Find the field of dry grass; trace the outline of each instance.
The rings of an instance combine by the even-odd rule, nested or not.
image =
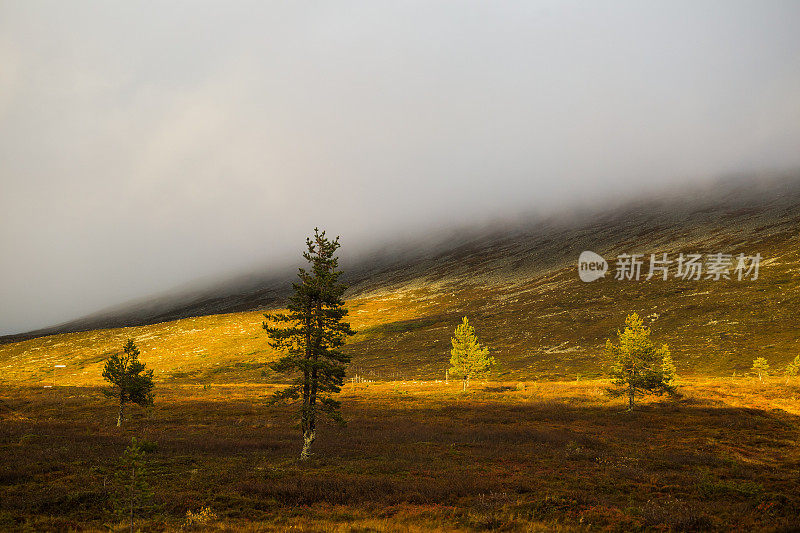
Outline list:
[[[277,377],[270,373],[265,377],[261,371],[268,372],[267,364],[279,355],[268,346],[266,334],[261,327],[264,318],[262,310],[191,318],[145,326],[96,330],[47,336],[19,342],[0,345],[0,383],[18,384],[27,383],[50,385],[54,380],[61,385],[99,385],[103,383],[101,375],[105,360],[114,352],[119,352],[126,339],[133,338],[142,352],[141,360],[155,371],[155,380],[188,383],[231,383],[268,381]],[[363,332],[352,340],[357,343],[380,335],[380,325],[417,318],[425,309],[425,302],[416,301],[414,293],[400,292],[350,301],[350,321],[356,329]],[[63,370],[54,370],[54,365],[66,365]]]
[[[681,399],[646,400],[634,413],[625,412],[623,403],[603,395],[604,381],[480,382],[463,395],[457,383],[399,382],[348,384],[341,396],[347,428],[323,426],[309,465],[298,464],[299,438],[291,409],[264,404],[273,385],[259,384],[197,386],[161,383],[155,406],[149,411],[134,408],[127,427],[114,428],[115,406],[94,387],[2,386],[0,395],[0,529],[57,530],[123,528],[109,510],[109,492],[121,453],[133,435],[156,444],[149,457],[155,507],[137,522],[145,532],[180,529],[186,513],[208,506],[216,516],[207,528],[259,531],[358,531],[499,530],[517,531],[737,529],[742,531],[800,529],[800,384],[775,380],[763,383],[750,379],[708,378],[680,382]]]

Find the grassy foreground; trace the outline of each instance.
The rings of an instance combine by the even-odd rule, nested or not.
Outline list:
[[[298,465],[299,436],[290,409],[265,406],[272,385],[159,385],[156,405],[148,412],[134,408],[127,427],[114,428],[115,406],[94,387],[2,386],[0,398],[0,530],[123,530],[125,525],[109,513],[109,492],[121,453],[134,435],[157,444],[149,458],[156,508],[136,525],[146,531],[180,530],[187,512],[209,506],[215,515],[203,528],[256,531],[394,531],[503,529],[511,531],[632,530],[796,530],[800,525],[800,383],[712,378],[680,382],[683,399],[647,401],[633,414],[603,394],[604,381],[478,383],[464,395],[456,382],[396,382],[348,384],[341,395],[348,428],[322,427],[310,464]]]

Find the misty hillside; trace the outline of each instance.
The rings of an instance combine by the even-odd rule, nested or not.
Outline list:
[[[755,356],[764,356],[775,366],[781,366],[800,352],[797,317],[800,305],[800,179],[774,179],[725,181],[712,186],[675,192],[658,200],[631,202],[605,208],[445,233],[416,247],[408,243],[343,263],[350,286],[347,296],[351,320],[359,332],[346,347],[354,357],[353,367],[370,378],[442,378],[448,357],[450,334],[461,316],[469,316],[482,340],[490,347],[499,363],[499,379],[594,376],[605,371],[604,343],[622,323],[626,314],[635,311],[650,318],[655,338],[670,345],[680,372],[726,375],[745,372]],[[19,338],[8,338],[0,350],[0,374],[11,380],[50,380],[53,361],[69,365],[64,378],[76,383],[98,381],[100,362],[129,335],[141,346],[144,359],[162,379],[217,381],[237,379],[272,380],[265,364],[274,357],[260,328],[262,309],[281,306],[295,269],[283,271],[239,278],[213,287],[122,307],[34,334],[52,334],[18,343]],[[674,260],[679,253],[762,255],[758,280],[683,280],[675,278],[646,280],[647,261],[640,281],[613,279],[617,254],[669,254]],[[609,262],[610,272],[603,279],[584,284],[577,275],[577,258],[584,249],[597,252]]]

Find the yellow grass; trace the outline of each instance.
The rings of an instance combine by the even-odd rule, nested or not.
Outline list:
[[[269,347],[267,337],[261,326],[264,319],[264,310],[189,318],[145,326],[97,330],[48,336],[0,346],[0,379],[6,382],[69,385],[97,385],[103,382],[101,374],[104,363],[111,353],[120,351],[125,341],[132,337],[141,351],[140,359],[154,372],[156,380],[164,380],[189,372],[201,377],[198,381],[217,382],[212,376],[215,368],[226,368],[241,364],[254,366],[275,360],[280,355]],[[414,291],[402,291],[348,301],[351,312],[349,319],[356,331],[383,324],[416,318],[428,304]],[[370,333],[366,332],[352,339],[355,343],[367,337]],[[257,371],[250,369],[251,379],[259,376]],[[237,381],[222,375],[221,381]],[[64,364],[66,368],[53,368]]]

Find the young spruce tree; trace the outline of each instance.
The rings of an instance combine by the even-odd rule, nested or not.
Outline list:
[[[269,345],[287,354],[269,366],[275,371],[296,376],[289,387],[274,394],[272,402],[285,401],[300,403],[299,413],[303,444],[300,459],[307,460],[310,454],[310,448],[316,437],[317,413],[324,414],[337,423],[345,424],[340,412],[340,403],[330,395],[339,392],[344,381],[346,365],[351,358],[340,350],[347,336],[355,333],[343,319],[347,314],[342,296],[347,286],[338,281],[341,273],[338,269],[338,258],[334,255],[339,246],[339,237],[331,241],[315,227],[314,239],[307,239],[307,250],[303,255],[309,264],[309,270],[299,268],[299,281],[293,284],[293,293],[289,300],[287,313],[265,313],[266,320],[262,326],[270,337]]]
[[[128,518],[131,533],[134,531],[134,521],[137,514],[151,509],[154,494],[148,482],[149,474],[146,446],[134,437],[130,445],[125,450],[120,461],[120,468],[115,475],[117,483],[116,492],[112,494],[112,502],[115,511],[119,516]]]
[[[791,378],[798,376],[800,372],[800,355],[797,355],[787,366],[785,370],[785,374],[787,382],[787,384],[789,383]]]
[[[467,317],[464,317],[462,323],[457,327],[451,340],[452,345],[450,362],[451,366],[449,373],[457,376],[461,376],[463,381],[463,392],[468,388],[470,378],[486,375],[495,363],[495,358],[489,355],[489,350],[479,344],[473,328],[469,323]]]
[[[613,396],[627,396],[630,410],[634,409],[635,397],[647,393],[659,395],[666,393],[675,394],[673,383],[675,376],[675,368],[667,344],[657,347],[650,339],[650,329],[646,327],[638,314],[634,313],[626,318],[624,331],[618,331],[618,345],[614,345],[609,339],[606,344],[606,351],[614,360],[611,372],[612,383],[615,387],[607,390]]]
[[[126,403],[134,403],[144,406],[153,404],[153,370],[145,370],[145,365],[139,361],[140,351],[131,338],[123,347],[123,354],[114,353],[106,362],[102,375],[115,388],[108,394],[119,400],[119,409],[117,421],[117,427],[121,426],[124,418],[124,408]]]

